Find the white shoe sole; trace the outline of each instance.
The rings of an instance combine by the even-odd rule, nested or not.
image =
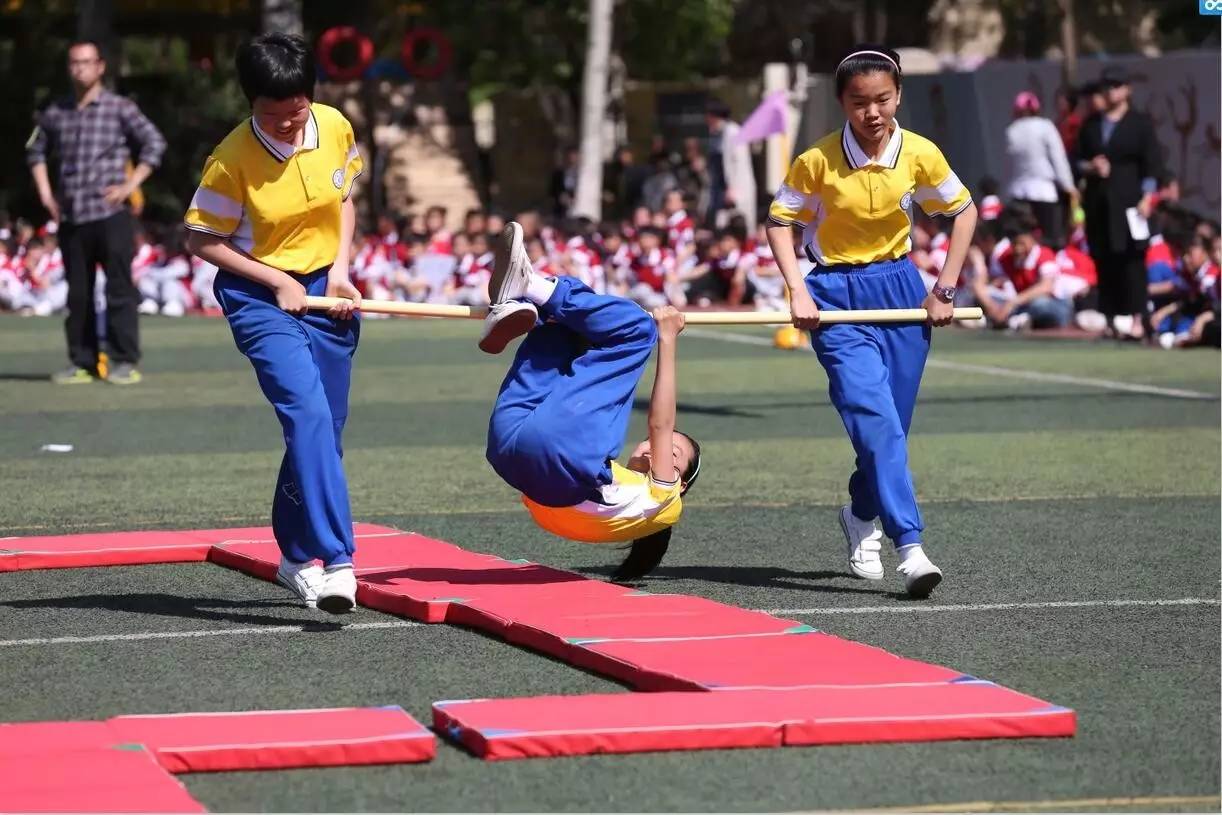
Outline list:
[[[534,328],[538,319],[537,309],[529,308],[522,308],[507,315],[498,321],[491,329],[488,334],[479,340],[478,345],[480,350],[490,354],[501,354],[509,343],[515,339],[528,333]]]
[[[508,299],[505,292],[506,284],[514,272],[514,260],[524,252],[522,227],[517,222],[509,222],[504,229],[494,248],[494,268],[488,284],[488,288],[491,305],[503,303]]]
[[[856,576],[860,578],[875,581],[884,579],[885,573],[880,560],[877,572],[865,570],[851,558],[852,551],[857,548],[858,544],[854,543],[842,512],[838,513],[838,518],[845,538],[850,550],[849,567],[851,572]]]
[[[915,599],[924,599],[928,598],[934,589],[939,585],[943,578],[941,572],[936,569],[905,582],[908,595]]]
[[[302,601],[307,608],[317,608],[316,600],[309,599],[304,595],[300,591],[291,578],[284,576],[281,572],[277,571],[276,576],[276,582],[290,591]]]
[[[355,603],[354,599],[342,594],[334,594],[330,595],[320,596],[317,602],[317,608],[325,612],[336,615],[350,613],[355,607]]]

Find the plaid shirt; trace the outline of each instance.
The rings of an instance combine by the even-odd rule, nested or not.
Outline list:
[[[84,108],[78,109],[75,99],[65,98],[54,101],[42,113],[26,147],[28,165],[46,163],[49,151],[53,153],[58,163],[55,188],[64,221],[75,223],[86,223],[107,218],[122,210],[124,205],[110,205],[101,197],[105,188],[125,183],[132,154],[131,141],[139,147],[138,162],[157,168],[166,147],[165,138],[131,100],[104,90]]]

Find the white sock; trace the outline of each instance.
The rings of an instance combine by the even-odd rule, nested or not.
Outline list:
[[[531,273],[527,284],[525,298],[537,306],[541,306],[549,300],[555,289],[556,283],[555,278],[547,278],[537,274]]]
[[[901,563],[906,562],[910,559],[914,558],[920,558],[927,559],[927,558],[920,543],[916,543],[903,546],[897,549],[897,554],[899,555]]]

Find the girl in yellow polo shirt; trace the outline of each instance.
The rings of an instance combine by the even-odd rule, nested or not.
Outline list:
[[[286,448],[273,498],[272,523],[283,556],[276,578],[309,605],[336,614],[353,608],[356,585],[352,567],[354,545],[348,491],[341,460],[352,362],[358,340],[360,295],[349,279],[349,254],[355,219],[351,188],[362,167],[351,126],[338,110],[312,102],[316,76],[311,48],[301,37],[268,33],[242,45],[237,54],[238,77],[253,112],[213,150],[186,216],[190,251],[219,268],[213,288],[240,351],[251,360],[260,386],[282,424]],[[307,312],[306,294],[342,297],[353,301],[325,313]]]
[[[931,327],[950,323],[956,283],[976,224],[976,210],[969,194],[933,142],[900,126],[894,117],[901,98],[902,76],[898,54],[882,45],[859,45],[840,61],[835,74],[836,92],[847,120],[843,128],[824,137],[794,161],[769,210],[768,240],[789,289],[794,325],[812,330],[812,345],[828,375],[830,399],[840,414],[856,453],[856,466],[848,485],[851,502],[839,512],[852,573],[873,581],[885,577],[880,556],[882,532],[893,540],[909,595],[925,598],[942,579],[942,572],[930,561],[922,546],[923,525],[908,464],[907,436],[930,343]],[[933,291],[927,294],[917,269],[909,259],[913,207],[918,205],[928,214],[955,219],[946,260]],[[832,325],[818,329],[821,310],[925,307],[929,314],[928,325]],[[800,227],[802,252],[816,266],[804,280],[799,272],[793,230]]]
[[[492,304],[479,345],[487,353],[500,353],[516,336],[525,335],[500,389],[489,423],[486,458],[498,475],[522,494],[522,501],[538,525],[558,536],[590,543],[630,543],[630,552],[613,576],[619,581],[643,577],[661,561],[683,509],[683,497],[700,473],[700,446],[689,436],[676,429],[676,340],[684,325],[684,315],[668,305],[650,314],[626,298],[597,294],[575,277],[545,278],[535,273],[523,245],[521,225],[510,221],[497,242],[495,266],[489,285]],[[656,347],[657,363],[648,417],[649,438],[636,446],[625,468],[614,461],[623,447],[638,384]]]

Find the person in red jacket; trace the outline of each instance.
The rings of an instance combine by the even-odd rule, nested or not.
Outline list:
[[[1033,328],[1061,328],[1071,324],[1074,313],[1073,298],[1058,297],[1057,281],[1061,271],[1054,250],[1040,244],[1037,237],[1038,227],[1033,217],[1025,213],[1012,213],[1002,227],[1011,244],[996,259],[1005,280],[986,283],[977,275],[972,278],[973,292],[991,325],[1016,329],[1029,326]]]

